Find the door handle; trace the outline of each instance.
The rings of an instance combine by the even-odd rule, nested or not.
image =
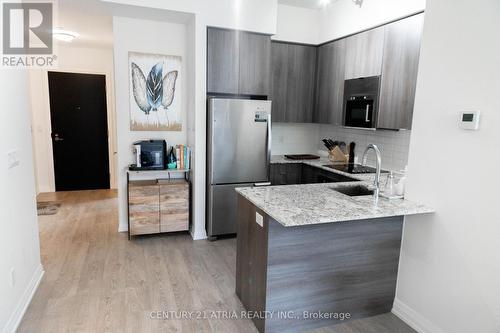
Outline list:
[[[366,106],[365,118],[365,122],[370,122],[369,115],[369,110],[370,106],[368,103]]]
[[[58,134],[54,134],[53,137],[54,141],[57,142],[64,141],[64,139],[60,137],[59,136]]]

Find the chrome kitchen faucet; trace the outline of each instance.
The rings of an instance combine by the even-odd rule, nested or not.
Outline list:
[[[376,203],[377,201],[379,196],[380,188],[380,184],[381,162],[381,154],[379,149],[376,145],[372,144],[369,144],[365,150],[363,154],[362,163],[362,165],[366,165],[367,158],[367,154],[370,149],[374,149],[376,156],[376,173],[374,181],[374,196]]]

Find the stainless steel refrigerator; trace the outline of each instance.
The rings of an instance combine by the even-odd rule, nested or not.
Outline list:
[[[269,173],[271,141],[271,101],[261,100],[209,98],[208,103],[207,130],[207,235],[214,240],[217,236],[236,233],[236,215],[237,195],[235,187],[264,186],[269,185]]]

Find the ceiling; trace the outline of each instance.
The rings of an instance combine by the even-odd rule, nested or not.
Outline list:
[[[58,42],[62,45],[66,45],[86,47],[106,47],[111,48],[113,44],[113,31],[112,16],[118,16],[159,21],[165,21],[177,23],[185,23],[192,19],[192,15],[171,11],[143,7],[114,4],[109,3],[99,0],[58,0],[55,12],[55,27],[76,32],[81,35],[70,43]]]
[[[109,12],[104,3],[98,0],[57,0],[55,11],[55,26],[67,30],[76,32],[81,35],[71,43],[59,42],[63,45],[82,46],[107,47],[112,47],[113,40],[112,21],[112,17]]]
[[[286,5],[299,7],[313,9],[319,9],[324,7],[321,0],[278,0],[278,3]]]

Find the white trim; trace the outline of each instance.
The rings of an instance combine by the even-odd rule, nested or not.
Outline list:
[[[118,232],[128,232],[128,225],[124,224],[125,225],[120,224],[119,223]]]
[[[208,239],[208,235],[207,237],[205,230],[201,231],[203,232],[193,232],[192,228],[191,227],[190,234],[194,241],[195,240],[201,240]]]
[[[420,333],[446,333],[433,323],[427,319],[410,307],[397,298],[394,301],[393,307],[391,312],[408,325],[415,330]]]
[[[40,264],[35,271],[27,287],[21,297],[20,300],[11,316],[4,327],[3,330],[4,333],[15,333],[28,307],[31,302],[34,295],[43,277],[44,273],[43,266]]]

